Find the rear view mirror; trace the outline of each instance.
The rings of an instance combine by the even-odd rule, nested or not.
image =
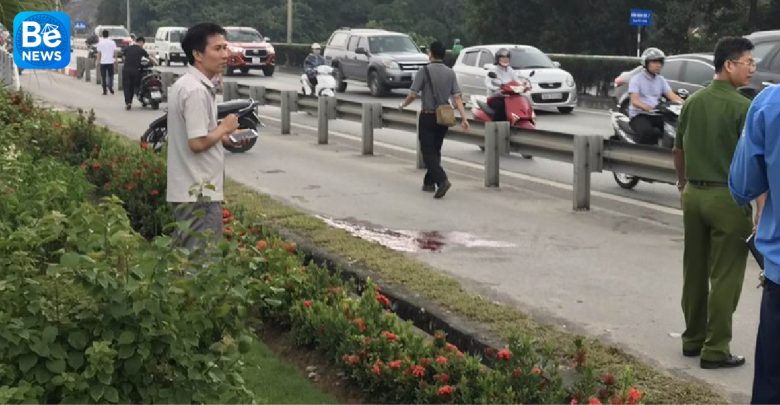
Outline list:
[[[355,51],[356,54],[367,55],[368,55],[368,53],[366,49],[362,47],[358,47]]]
[[[493,69],[495,65],[494,65],[490,63],[487,63],[483,65],[483,69],[485,70],[489,70]]]
[[[427,55],[428,51],[426,46],[420,46],[419,48],[422,53],[426,53]]]
[[[496,73],[491,71],[491,72],[488,73],[488,77],[492,79],[493,79],[497,78],[497,74]]]
[[[270,37],[264,37],[264,41],[266,42],[270,42],[271,41]]]
[[[553,66],[556,68],[560,68],[561,65],[560,62],[556,61],[553,61]]]

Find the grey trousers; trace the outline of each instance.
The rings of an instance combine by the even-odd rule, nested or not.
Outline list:
[[[191,251],[200,250],[204,249],[209,242],[217,242],[223,237],[223,213],[221,201],[211,202],[193,202],[171,203],[173,214],[176,222],[189,222],[189,230],[182,230],[176,229],[173,234],[174,244],[178,247],[184,247]]]

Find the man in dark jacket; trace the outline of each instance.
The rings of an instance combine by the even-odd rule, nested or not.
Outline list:
[[[135,40],[135,44],[127,47],[123,52],[124,57],[123,76],[123,82],[126,110],[130,110],[133,98],[140,86],[141,76],[140,68],[144,57],[157,64],[156,59],[149,55],[144,48],[145,42],[145,38],[140,36]]]

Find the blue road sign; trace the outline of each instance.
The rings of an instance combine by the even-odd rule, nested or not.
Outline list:
[[[87,24],[85,21],[79,20],[74,22],[74,29],[77,30],[82,31],[87,29]]]
[[[652,19],[653,11],[644,9],[631,9],[630,14],[630,25],[640,27],[648,26],[652,24]]]

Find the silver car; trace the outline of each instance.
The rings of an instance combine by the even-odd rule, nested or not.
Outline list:
[[[495,53],[502,48],[508,49],[510,53],[510,61],[512,68],[519,71],[521,76],[528,78],[532,85],[530,98],[535,108],[540,107],[555,107],[562,113],[571,113],[577,104],[577,91],[575,81],[571,74],[559,68],[559,63],[553,61],[546,55],[535,47],[523,45],[485,45],[466,48],[461,51],[453,67],[464,95],[464,101],[474,96],[486,96],[488,91],[485,82],[488,71],[493,68]]]

